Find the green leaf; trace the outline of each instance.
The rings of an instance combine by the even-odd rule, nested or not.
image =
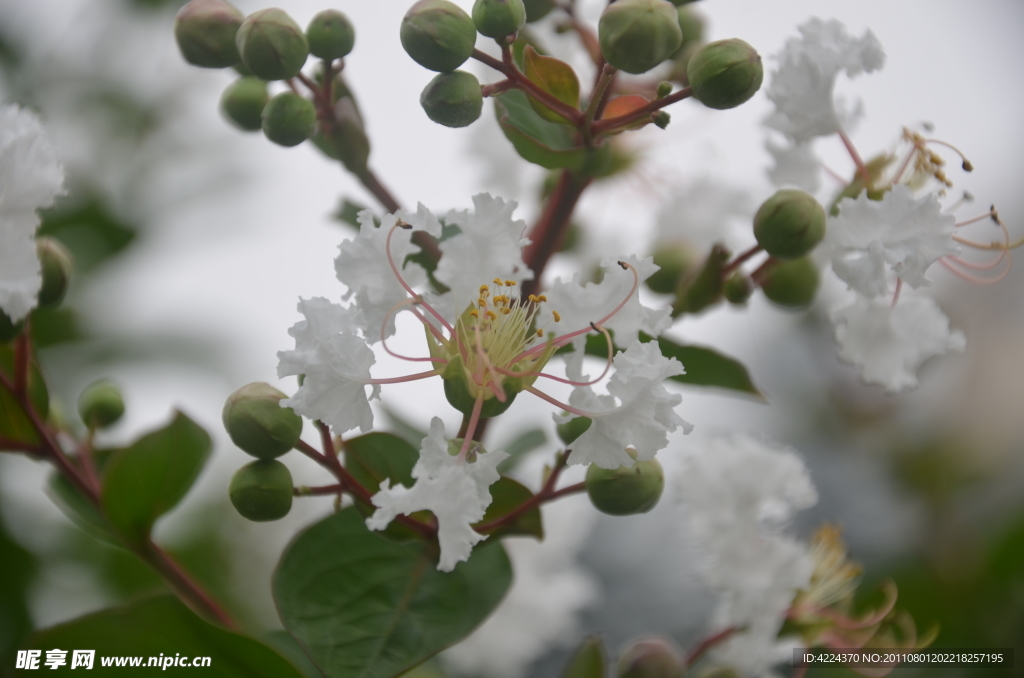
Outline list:
[[[115,545],[121,545],[117,535],[95,505],[89,501],[60,473],[54,472],[50,477],[48,491],[51,498],[64,514],[87,533],[97,539]],[[101,456],[94,453],[94,461],[98,460]],[[107,456],[110,451],[104,451],[103,456]]]
[[[484,517],[479,524],[485,524],[507,515],[534,496],[532,492],[520,483],[506,476],[501,476],[498,481],[491,485],[490,490],[492,501],[487,510]],[[510,523],[493,530],[481,531],[481,533],[498,537],[513,535],[522,535],[533,536],[542,541],[544,536],[541,513],[539,507],[534,507],[517,517]]]
[[[562,678],[605,678],[606,674],[605,661],[605,655],[601,638],[592,635],[584,641],[576,652],[563,673]]]
[[[610,154],[610,146],[606,144],[594,150],[590,151],[578,141],[576,133],[570,127],[545,120],[532,107],[527,95],[515,89],[495,98],[495,109],[501,128],[520,156],[528,161],[549,169],[564,168],[579,172],[601,164]]]
[[[369,209],[365,205],[353,201],[346,197],[342,201],[338,209],[333,215],[335,219],[348,225],[358,230],[360,227],[358,220],[358,216],[363,210]],[[378,227],[380,223],[375,215],[374,219]]]
[[[13,653],[23,639],[33,628],[29,607],[30,584],[35,575],[37,565],[36,558],[19,544],[6,532],[2,515],[0,518],[0,666],[8,667],[14,665]]]
[[[520,434],[504,445],[499,445],[494,448],[505,451],[509,456],[497,467],[500,473],[505,474],[514,469],[524,457],[528,453],[547,443],[547,434],[541,429],[530,429]]]
[[[273,593],[283,625],[298,640],[315,664],[331,678],[392,678],[408,670],[468,635],[494,610],[512,583],[511,565],[501,544],[493,539],[476,548],[468,562],[459,563],[451,574],[436,571],[436,548],[422,543],[396,544],[368,531],[359,513],[349,507],[302,532],[284,553],[273,579]]]
[[[686,374],[670,377],[671,380],[690,385],[721,388],[753,396],[761,400],[766,400],[760,390],[754,385],[746,367],[737,360],[706,347],[679,344],[665,337],[661,337],[657,339],[662,355],[675,358],[681,362],[686,370]],[[586,343],[585,354],[602,358],[607,358],[607,344],[603,335],[588,335]],[[646,343],[654,339],[650,336],[640,332],[640,340]],[[616,352],[623,350],[616,345]]]
[[[541,55],[531,46],[526,46],[523,53],[524,68],[526,77],[541,89],[563,103],[578,110],[580,103],[580,84],[577,75],[570,65],[555,58]],[[570,122],[563,116],[531,97],[530,104],[537,113],[546,120],[558,123]]]
[[[129,447],[113,452],[103,472],[101,499],[101,505],[110,525],[121,535],[130,541],[138,543],[146,540],[156,519],[174,507],[184,496],[192,486],[210,453],[211,441],[205,430],[182,413],[177,412],[170,424],[141,438]]]
[[[13,393],[0,385],[0,436],[32,446],[38,445],[40,440],[30,418]],[[45,382],[36,364],[32,362],[29,367],[28,392],[34,408],[39,417],[45,421],[49,410],[49,397]],[[13,384],[15,355],[12,347],[0,343],[0,370]]]
[[[199,618],[174,597],[164,596],[142,601],[126,607],[104,610],[40,632],[30,638],[25,649],[40,649],[45,651],[57,648],[68,650],[66,671],[70,666],[72,649],[95,649],[96,653],[93,669],[85,674],[91,676],[122,676],[146,672],[124,667],[103,667],[103,657],[123,657],[142,658],[141,666],[146,667],[150,657],[210,657],[210,667],[206,669],[191,667],[169,667],[165,670],[149,667],[148,672],[159,671],[159,675],[215,675],[227,678],[302,678],[301,674],[277,653],[254,639],[220,629]]]
[[[136,228],[118,219],[100,197],[86,194],[79,202],[62,201],[58,207],[42,212],[43,221],[39,233],[55,237],[71,251],[75,263],[76,273],[84,275],[103,262],[119,253],[132,243],[136,235]]]

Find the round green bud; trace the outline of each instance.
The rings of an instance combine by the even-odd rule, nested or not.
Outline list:
[[[310,53],[319,58],[329,60],[345,58],[353,49],[355,42],[355,29],[346,15],[337,10],[327,9],[315,15],[307,29],[307,37]]]
[[[699,42],[703,40],[704,30],[704,19],[696,12],[687,7],[680,6],[677,9],[678,22],[683,36],[683,40],[680,49],[684,49],[688,46]]]
[[[242,60],[257,78],[269,81],[289,79],[297,75],[305,64],[309,53],[309,48],[304,32],[282,9],[270,8],[255,12],[247,17],[238,30],[236,37],[236,44]]]
[[[236,45],[236,34],[243,21],[243,14],[224,0],[191,0],[182,7],[175,18],[174,30],[175,38],[184,59],[192,65],[207,68],[223,68],[232,66],[238,63],[240,59],[239,51]]]
[[[662,81],[657,85],[656,96],[657,99],[661,99],[667,96],[672,93],[674,87],[672,83],[668,81]]]
[[[274,143],[288,147],[296,146],[315,134],[316,124],[316,111],[313,103],[294,92],[287,91],[274,96],[265,107],[262,114],[262,128],[266,137]]]
[[[790,260],[782,260],[767,270],[760,284],[767,298],[773,302],[782,306],[796,308],[806,306],[812,302],[816,294],[819,284],[819,271],[809,256],[798,259]]]
[[[288,396],[266,383],[251,383],[235,391],[226,401],[222,415],[224,426],[235,445],[252,456],[262,459],[273,459],[293,449],[299,440],[303,425],[302,419],[289,408],[282,407],[279,402]]]
[[[623,516],[649,512],[656,505],[664,489],[664,474],[661,464],[656,460],[649,461],[637,461],[630,467],[623,466],[614,470],[603,469],[594,464],[589,465],[585,479],[586,490],[593,504],[599,511],[611,515]],[[635,452],[629,449],[630,455],[635,458]]]
[[[69,286],[73,268],[73,262],[71,254],[59,241],[49,237],[39,237],[37,241],[37,253],[40,259],[42,278],[42,284],[38,297],[38,305],[42,308],[57,306],[63,299]]]
[[[451,375],[446,373],[444,377],[444,390],[446,398],[452,407],[467,416],[471,416],[476,402],[475,398],[470,392],[464,376],[452,371]],[[522,388],[520,379],[506,379],[502,387],[507,399],[503,402],[494,396],[484,400],[481,409],[480,418],[489,418],[497,416],[508,410]]]
[[[740,271],[736,271],[726,281],[723,289],[723,293],[727,301],[736,305],[741,305],[746,303],[751,296],[754,290],[754,285],[751,279]]]
[[[826,215],[824,209],[814,197],[802,191],[793,189],[784,189],[778,191],[761,205],[754,218],[753,227],[755,237],[760,246],[770,255],[782,259],[795,259],[810,253],[821,241],[825,234],[826,226]]]
[[[526,23],[526,9],[522,0],[476,0],[472,10],[472,17],[477,30],[481,34],[487,37],[498,39],[517,32]]]
[[[277,460],[258,460],[240,468],[232,477],[229,488],[229,496],[233,505],[242,516],[254,522],[266,522],[281,519],[289,513],[293,499],[293,486],[291,474],[287,467]]]
[[[661,268],[647,279],[646,283],[651,290],[663,294],[672,294],[676,292],[682,278],[699,263],[699,258],[691,248],[681,244],[659,246],[653,253],[653,263]]]
[[[476,28],[470,16],[455,4],[446,0],[421,0],[410,8],[401,23],[400,37],[403,47],[412,59],[427,69],[442,72],[453,71],[464,63],[471,55],[475,46]]]
[[[763,67],[760,55],[747,43],[737,38],[709,43],[695,52],[687,64],[687,77],[695,97],[707,107],[720,110],[736,107],[750,99],[759,89],[763,80]]]
[[[672,119],[669,113],[663,110],[659,110],[652,114],[651,118],[656,126],[662,129],[666,129]]]
[[[617,678],[683,678],[685,673],[686,661],[683,655],[671,642],[661,639],[645,639],[633,643],[620,655],[617,667]]]
[[[475,76],[465,71],[454,71],[449,73],[441,73],[431,80],[421,94],[420,103],[429,118],[433,121],[446,127],[457,128],[465,127],[476,121],[482,115],[483,99],[479,82]]]
[[[678,7],[680,7],[694,2],[697,0],[671,0],[672,3]]]
[[[535,22],[543,18],[553,10],[556,5],[555,0],[523,0],[526,14],[526,22],[531,23]]]
[[[223,115],[239,129],[247,131],[259,131],[262,127],[262,113],[269,100],[269,96],[265,82],[255,77],[241,77],[226,88],[220,100],[220,108]]]
[[[91,429],[99,429],[108,427],[118,421],[123,415],[125,411],[125,405],[119,388],[110,381],[103,380],[94,383],[87,387],[80,396],[78,403],[78,411],[83,422]]]
[[[6,343],[12,341],[21,331],[23,327],[23,322],[14,323],[9,316],[0,309],[0,343]]]
[[[644,73],[667,59],[679,49],[683,38],[676,9],[668,0],[619,0],[606,8],[599,21],[599,41],[602,52],[607,62],[620,70],[634,74]]]
[[[571,444],[591,426],[592,422],[591,418],[581,417],[576,417],[565,423],[559,424],[555,427],[558,436],[565,445]]]

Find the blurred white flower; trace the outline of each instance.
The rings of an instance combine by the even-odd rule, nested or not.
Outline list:
[[[961,331],[951,331],[948,318],[944,315],[934,300],[926,297],[908,297],[904,295],[895,306],[887,299],[867,299],[859,296],[854,303],[834,312],[832,316],[841,358],[859,368],[866,382],[883,385],[891,393],[918,386],[916,370],[927,358],[951,351],[962,351],[967,343]]]
[[[382,481],[379,492],[371,498],[377,509],[365,522],[370,530],[384,530],[399,513],[408,515],[421,510],[431,510],[438,520],[438,536],[441,552],[438,570],[448,572],[452,571],[457,563],[468,559],[473,546],[487,537],[472,529],[471,525],[481,520],[492,500],[488,487],[500,478],[496,466],[510,455],[502,451],[494,451],[476,454],[473,461],[450,454],[443,423],[435,416],[420,451],[420,458],[411,472],[416,481],[411,489],[399,484],[390,487],[390,479]]]
[[[811,193],[816,193],[820,187],[820,161],[814,152],[812,142],[808,141],[797,143],[778,143],[769,138],[766,142],[766,148],[775,160],[775,167],[768,170],[768,175],[773,184],[780,187],[793,186]]]
[[[673,191],[672,199],[664,205],[658,215],[656,229],[656,239],[658,243],[678,243],[694,249],[699,256],[704,256],[714,244],[721,243],[729,247],[740,247],[749,241],[749,223],[746,232],[739,234],[734,222],[741,219],[749,221],[753,213],[749,193],[706,178],[689,181],[683,188]]]
[[[15,105],[0,106],[0,309],[15,322],[21,321],[35,306],[42,283],[41,272],[34,237],[40,221],[36,210],[52,205],[55,197],[62,194],[64,173],[55,151],[50,144],[39,120],[34,114]]]
[[[358,426],[364,432],[371,431],[373,424],[373,414],[366,395],[365,388],[370,379],[370,368],[375,362],[374,354],[364,340],[355,334],[356,327],[352,318],[353,312],[324,298],[315,298],[298,302],[298,310],[306,317],[288,331],[295,340],[295,350],[278,352],[278,377],[305,375],[303,383],[293,397],[282,401],[282,406],[290,407],[300,415],[325,422],[339,435]],[[379,397],[380,385],[372,385],[371,398]]]
[[[570,397],[570,406],[589,412],[593,424],[566,448],[571,451],[568,461],[570,465],[593,463],[608,470],[633,465],[633,460],[626,451],[627,446],[635,448],[639,460],[649,460],[669,443],[667,433],[682,427],[687,434],[693,427],[674,412],[674,407],[682,402],[682,397],[667,390],[662,383],[665,379],[686,372],[679,361],[662,355],[656,342],[642,343],[637,340],[614,358],[615,372],[608,384],[609,395],[597,395],[590,386],[576,387]],[[560,423],[576,417],[555,415],[555,421]]]
[[[855,291],[868,297],[886,294],[891,290],[889,269],[904,282],[915,288],[928,285],[926,270],[941,257],[957,255],[961,250],[953,240],[955,216],[943,212],[937,197],[933,193],[917,199],[906,185],[896,185],[879,201],[870,199],[865,191],[855,199],[846,198],[839,203],[839,215],[829,218],[822,252],[831,259],[833,271]]]
[[[796,143],[806,142],[815,137],[830,135],[850,126],[861,113],[861,105],[846,106],[835,98],[834,89],[838,74],[844,71],[850,78],[880,69],[885,62],[885,55],[878,40],[870,30],[859,38],[852,37],[840,21],[812,18],[797,28],[802,36],[788,39],[780,53],[774,57],[780,65],[771,73],[771,81],[765,93],[777,108],[765,121],[765,125],[780,132]]]
[[[818,498],[802,459],[791,449],[773,447],[743,434],[731,437],[711,440],[688,456],[679,481],[687,532],[704,557],[700,565],[706,584],[721,595],[714,621],[714,628],[745,627],[712,652],[714,661],[735,668],[743,677],[763,675],[774,665],[784,660],[794,645],[778,639],[778,632],[798,590],[808,585],[814,567],[805,545],[781,533],[793,513],[813,505]]]

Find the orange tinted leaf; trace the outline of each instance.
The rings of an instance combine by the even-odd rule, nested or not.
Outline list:
[[[623,95],[611,99],[606,106],[601,120],[607,120],[630,114],[648,105],[650,101],[644,97],[639,95]],[[638,129],[651,122],[650,117],[645,117],[629,125],[616,129],[615,132],[619,132],[631,129]]]
[[[578,110],[580,101],[580,83],[575,71],[566,63],[554,58],[540,55],[529,45],[524,48],[524,69],[526,77],[545,92],[562,102]],[[563,116],[531,97],[530,102],[539,115],[545,119],[553,122],[566,123],[567,121]]]

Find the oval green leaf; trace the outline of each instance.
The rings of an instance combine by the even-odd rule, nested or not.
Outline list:
[[[526,77],[543,91],[565,104],[578,110],[580,102],[580,83],[577,75],[570,65],[555,58],[541,55],[531,46],[527,45],[523,52],[523,63]],[[546,120],[558,123],[569,123],[566,118],[531,96],[530,104],[537,113]]]
[[[507,476],[501,476],[498,481],[490,486],[492,501],[479,525],[484,525],[508,515],[534,496],[527,487]],[[539,507],[534,507],[517,516],[507,524],[490,530],[476,530],[484,534],[494,537],[517,535],[533,536],[540,540],[544,538],[542,519]]]

